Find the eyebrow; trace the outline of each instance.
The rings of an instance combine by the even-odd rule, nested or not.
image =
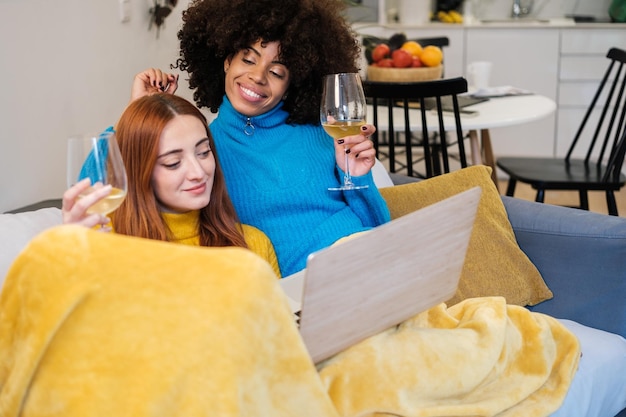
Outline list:
[[[260,57],[261,55],[261,53],[256,49],[252,46],[249,46],[247,49],[252,51],[253,52],[258,56]],[[271,62],[275,64],[285,65],[282,61],[276,60],[272,60]]]
[[[179,149],[174,149],[157,156],[157,159],[160,159],[169,155],[175,154],[182,153],[182,149],[178,148]],[[201,145],[205,143],[205,142],[210,145],[209,143],[209,139],[210,138],[206,137],[204,138],[199,140],[195,145],[196,148]]]

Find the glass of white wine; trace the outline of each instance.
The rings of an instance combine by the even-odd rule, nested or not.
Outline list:
[[[86,178],[90,178],[91,186],[78,197],[81,198],[106,185],[111,185],[112,189],[110,194],[87,209],[87,213],[98,213],[105,216],[117,209],[125,199],[127,192],[127,174],[115,136],[113,132],[106,131],[98,135],[79,135],[68,138],[67,181],[68,188]]]
[[[366,124],[367,105],[359,73],[339,73],[324,76],[322,100],[320,110],[320,121],[325,131],[336,140],[343,137],[359,134],[362,125]],[[343,181],[343,185],[335,187],[329,187],[329,190],[354,190],[368,187],[367,185],[357,186],[352,181],[349,164],[349,154],[345,153],[345,171]]]

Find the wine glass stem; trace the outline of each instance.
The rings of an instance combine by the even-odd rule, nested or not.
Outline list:
[[[343,152],[345,153],[345,169],[346,167],[344,178],[344,185],[347,186],[352,186],[353,184],[351,178],[351,176],[349,164],[349,155],[347,152]],[[346,148],[345,151],[347,150]]]

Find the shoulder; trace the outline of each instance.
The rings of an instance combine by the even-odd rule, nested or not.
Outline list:
[[[250,250],[265,259],[270,265],[278,277],[281,277],[280,270],[274,248],[272,243],[265,233],[253,226],[242,224],[240,226],[246,242]]]
[[[266,234],[259,229],[253,226],[245,224],[241,224],[240,226],[243,233],[245,239],[248,244],[250,244],[250,241],[259,242],[266,242],[272,244]]]
[[[269,255],[274,254],[274,248],[272,243],[268,236],[264,232],[257,228],[253,226],[242,224],[241,229],[245,240],[250,250],[251,250],[264,257],[266,257]]]

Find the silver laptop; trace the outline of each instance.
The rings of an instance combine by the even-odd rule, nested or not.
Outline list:
[[[442,201],[406,215],[342,243],[310,255],[305,270],[280,280],[281,286],[287,295],[293,311],[299,314],[300,333],[314,362],[319,362],[370,336],[395,325],[452,297],[457,288],[481,192],[478,186]]]

